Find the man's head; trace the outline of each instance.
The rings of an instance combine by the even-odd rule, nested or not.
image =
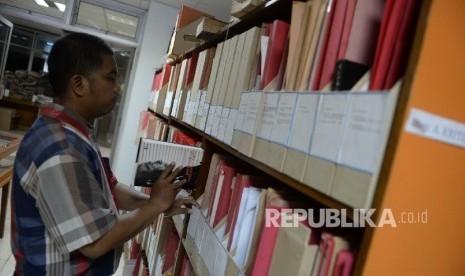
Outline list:
[[[61,38],[54,43],[47,62],[49,71],[49,80],[52,87],[53,95],[59,102],[72,109],[88,120],[101,116],[111,111],[115,104],[116,94],[119,90],[119,85],[116,80],[117,74],[117,69],[112,50],[104,41],[97,37],[82,33],[72,33]]]
[[[90,77],[90,74],[102,64],[104,54],[114,55],[112,49],[100,38],[84,33],[71,33],[61,38],[55,42],[53,46],[47,61],[49,73],[49,80],[52,87],[54,97],[59,97],[64,96],[64,94],[68,88],[70,78],[74,75],[82,75],[86,77]]]

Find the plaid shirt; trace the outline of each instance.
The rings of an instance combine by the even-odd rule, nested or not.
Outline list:
[[[114,200],[113,187],[117,182],[89,136],[89,129],[81,117],[60,105],[52,104],[41,109],[41,115],[23,138],[15,160],[12,190],[12,248],[16,261],[16,275],[112,275],[117,268],[122,251],[120,247],[97,259],[89,259],[76,250],[97,240],[116,224],[118,211]]]

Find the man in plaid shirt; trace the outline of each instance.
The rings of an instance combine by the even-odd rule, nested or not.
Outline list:
[[[48,58],[49,78],[54,95],[54,103],[41,108],[40,115],[23,139],[15,160],[12,190],[12,248],[16,261],[15,275],[112,275],[118,266],[123,244],[154,221],[160,213],[171,215],[191,212],[182,205],[196,203],[190,198],[175,200],[176,193],[186,181],[173,182],[182,168],[174,168],[176,164],[170,164],[157,181],[150,196],[141,194],[118,182],[90,136],[91,129],[87,126],[95,119],[110,112],[114,108],[120,87],[117,78],[117,69],[112,50],[100,39],[83,33],[74,33],[59,39],[54,45]],[[129,210],[124,214],[119,214],[119,210]]]

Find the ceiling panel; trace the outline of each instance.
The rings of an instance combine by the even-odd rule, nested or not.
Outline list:
[[[168,5],[176,8],[180,8],[183,4],[184,5],[203,11],[212,15],[216,18],[220,20],[228,22],[230,17],[229,15],[232,3],[232,0],[153,0],[153,1]]]
[[[146,10],[148,9],[150,4],[150,0],[116,0],[116,1],[133,6]]]
[[[62,12],[54,5],[49,6],[51,7],[47,7],[41,6],[37,4],[32,0],[0,0],[0,4],[4,4],[10,6],[15,7],[26,10],[32,12],[38,13],[50,16],[57,18],[63,18],[63,12]],[[50,1],[53,2],[63,3],[66,1],[64,0],[53,0],[55,1]]]

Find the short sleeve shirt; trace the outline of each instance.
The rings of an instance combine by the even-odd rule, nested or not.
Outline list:
[[[21,275],[112,275],[116,269],[121,255],[121,248],[119,247],[96,259],[89,259],[80,253],[78,249],[97,240],[116,224],[118,212],[112,192],[112,178],[90,136],[86,122],[78,115],[60,105],[51,104],[41,109],[41,115],[25,135],[17,152],[14,168],[12,191],[12,248],[16,261],[16,274]]]

